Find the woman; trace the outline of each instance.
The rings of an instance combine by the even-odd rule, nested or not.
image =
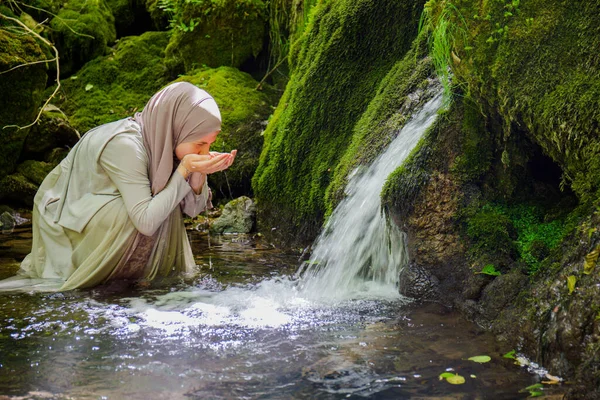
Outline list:
[[[1,285],[5,287],[24,284],[23,278],[30,278],[27,284],[62,290],[90,287],[115,279],[140,279],[151,280],[158,276],[191,271],[195,264],[183,222],[182,211],[193,218],[210,204],[211,194],[206,182],[206,175],[229,168],[237,153],[212,153],[208,150],[220,131],[221,117],[217,104],[208,93],[187,82],[179,82],[167,86],[152,97],[142,112],[133,117],[106,124],[87,132],[61,163],[45,178],[34,199],[32,252],[22,261],[20,275]]]

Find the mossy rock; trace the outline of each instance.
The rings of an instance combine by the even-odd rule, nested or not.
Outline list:
[[[212,67],[226,66],[239,67],[251,58],[256,57],[263,48],[267,24],[266,15],[266,2],[259,0],[219,0],[217,1],[199,1],[178,3],[173,20],[174,25],[173,34],[166,50],[166,62],[170,70],[176,73],[186,72],[196,68],[205,66]]]
[[[275,226],[282,240],[288,242],[304,242],[312,240],[320,229],[327,209],[325,193],[333,179],[334,171],[351,142],[356,125],[376,94],[381,81],[410,48],[417,31],[417,23],[423,2],[376,2],[368,0],[344,0],[332,2],[319,2],[312,10],[310,21],[303,34],[294,44],[290,54],[292,73],[284,94],[265,132],[265,142],[259,166],[252,182],[259,209],[259,225],[270,230]]]
[[[48,108],[42,114],[39,122],[31,128],[29,133],[26,138],[22,152],[21,159],[35,159],[40,160],[45,158],[47,154],[57,147],[70,148],[76,144],[80,137],[79,133],[70,124],[66,116],[56,108]]]
[[[240,197],[235,199],[226,204],[223,210],[222,215],[211,224],[210,229],[211,232],[220,234],[225,233],[247,233],[251,232],[254,226],[256,211],[256,207],[253,201],[249,198],[245,196]]]
[[[105,0],[72,0],[65,3],[56,16],[49,23],[53,31],[52,36],[60,55],[61,77],[69,76],[75,72],[87,62],[97,57],[104,55],[107,47],[116,41],[115,21],[111,11]]]
[[[251,194],[251,187],[250,182],[258,164],[263,142],[262,134],[268,117],[272,111],[276,97],[267,85],[263,91],[256,90],[257,82],[248,74],[231,67],[220,67],[215,69],[203,69],[195,71],[191,74],[180,77],[177,81],[187,81],[205,90],[212,95],[219,106],[222,117],[222,130],[215,143],[211,146],[211,150],[225,152],[237,149],[238,154],[232,167],[225,172],[209,175],[210,186],[217,198],[234,198],[238,196]]]
[[[45,178],[52,170],[56,166],[52,164],[42,161],[28,160],[17,166],[17,172],[24,177],[30,182],[34,184],[39,186]]]
[[[465,33],[453,38],[455,57],[461,62],[452,62],[451,66],[458,81],[473,98],[477,99],[482,111],[491,119],[501,120],[506,138],[518,135],[526,135],[560,166],[564,173],[565,183],[569,184],[584,202],[595,201],[600,193],[600,61],[597,50],[600,46],[600,2],[586,2],[576,7],[561,0],[514,2],[463,0],[455,3],[457,12],[451,13],[450,23],[457,27],[456,31]],[[428,3],[433,7],[442,8],[447,2],[435,1]],[[508,148],[506,160],[512,157]]]
[[[154,30],[155,28],[151,16],[146,7],[146,0],[105,0],[110,9],[114,17],[115,21],[116,32],[117,38],[134,35],[141,34],[146,31]]]
[[[0,180],[0,201],[14,204],[23,205],[29,207],[33,207],[33,200],[38,188],[38,186],[30,181],[22,175],[17,173],[15,174],[9,175]]]
[[[127,117],[142,109],[153,94],[169,82],[163,60],[164,50],[168,41],[168,34],[164,32],[147,32],[139,36],[122,38],[110,55],[96,59],[86,64],[76,75],[63,81],[63,91],[55,102],[68,116],[73,127],[83,134],[93,127]]]
[[[24,140],[28,133],[27,129],[8,128],[1,129],[8,125],[26,126],[34,121],[43,98],[45,85],[47,80],[46,65],[42,63],[16,69],[0,76],[0,121],[0,141],[2,145],[0,149],[0,176],[4,176],[12,172],[20,155]],[[0,71],[5,71],[22,64],[45,59],[44,53],[37,42],[32,37],[25,35],[17,35],[0,28]]]

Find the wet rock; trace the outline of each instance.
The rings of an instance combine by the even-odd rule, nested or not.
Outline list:
[[[424,268],[413,262],[412,261],[402,272],[400,278],[400,291],[403,295],[420,300],[435,300],[439,295],[438,290],[439,280]]]
[[[12,213],[8,211],[5,211],[0,214],[0,231],[3,233],[11,233],[13,230],[16,224],[15,218],[13,217]]]
[[[41,160],[50,152],[55,148],[69,148],[74,146],[80,138],[79,132],[71,126],[65,114],[54,106],[49,107],[47,106],[38,124],[32,127],[26,138],[22,152],[21,159],[32,159]]]
[[[501,275],[494,278],[484,289],[479,303],[483,311],[483,317],[490,321],[495,319],[506,306],[512,303],[518,294],[527,284],[527,277],[517,270],[512,270],[510,273]]]
[[[247,233],[251,231],[254,225],[256,210],[254,202],[249,198],[245,196],[242,196],[228,203],[224,208],[222,215],[212,224],[211,229],[212,233]]]

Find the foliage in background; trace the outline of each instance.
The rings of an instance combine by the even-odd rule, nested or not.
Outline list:
[[[501,269],[506,270],[510,262],[518,262],[523,264],[528,274],[534,274],[539,270],[541,263],[560,243],[573,227],[571,224],[566,224],[566,215],[555,216],[548,213],[541,205],[487,203],[477,210],[471,212],[466,221],[466,232],[473,245],[470,250],[470,254],[473,259],[482,262],[486,260]]]

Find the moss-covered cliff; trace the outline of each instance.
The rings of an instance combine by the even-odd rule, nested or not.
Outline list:
[[[597,267],[597,207],[600,202],[598,180],[600,60],[595,50],[600,44],[600,2],[574,4],[560,1],[431,1],[426,4],[426,29],[431,29],[432,53],[436,63],[450,67],[454,75],[455,101],[408,162],[391,176],[382,196],[399,222],[408,232],[411,260],[406,287],[414,297],[425,294],[454,305],[554,373],[575,382],[568,397],[579,398],[599,396],[600,291],[596,290],[600,272]]]
[[[290,56],[292,77],[265,133],[265,142],[259,166],[253,180],[253,185],[259,204],[259,224],[268,229],[274,228],[289,241],[301,242],[312,239],[319,230],[328,207],[325,198],[325,192],[333,180],[334,171],[352,140],[354,128],[376,94],[381,81],[408,50],[416,34],[417,22],[422,2],[378,2],[367,0],[354,1],[319,2],[315,7],[305,32],[293,46]]]

